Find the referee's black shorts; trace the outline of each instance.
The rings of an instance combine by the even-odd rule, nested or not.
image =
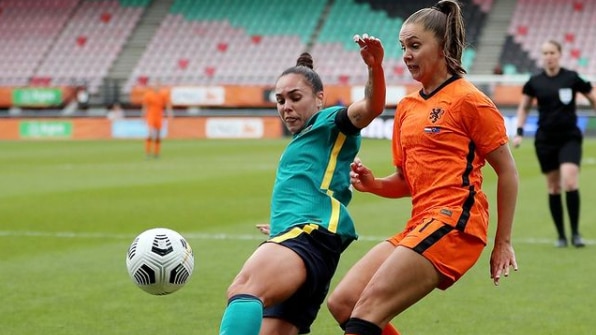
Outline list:
[[[538,129],[535,136],[535,146],[536,152],[542,173],[547,173],[559,169],[560,165],[564,163],[574,163],[580,167],[582,155],[582,148],[583,136],[580,129],[576,127],[575,129],[564,131],[546,131]]]

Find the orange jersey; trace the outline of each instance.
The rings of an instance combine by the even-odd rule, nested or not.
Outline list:
[[[161,124],[161,120],[163,119],[164,110],[168,103],[168,97],[166,91],[160,91],[148,90],[143,97],[143,103],[145,110],[145,116],[148,123],[153,124]]]
[[[508,141],[503,117],[490,99],[464,78],[455,77],[431,95],[424,97],[418,92],[410,94],[400,101],[396,109],[392,147],[395,166],[400,167],[410,188],[412,199],[412,216],[408,223],[407,231],[417,225],[425,218],[435,218],[458,229],[481,239],[486,243],[489,211],[487,198],[481,189],[483,179],[481,169],[485,164],[486,155]]]

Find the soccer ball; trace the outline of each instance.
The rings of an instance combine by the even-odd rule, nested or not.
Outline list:
[[[194,268],[194,253],[185,238],[175,231],[165,228],[153,228],[143,232],[134,239],[128,250],[126,261],[127,270],[133,282],[141,289],[153,295],[165,295],[177,291],[185,285],[191,276]]]

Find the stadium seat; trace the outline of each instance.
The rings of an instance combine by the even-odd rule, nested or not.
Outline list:
[[[96,1],[83,1],[76,9],[55,41],[53,46],[41,62],[35,74],[39,76],[49,76],[54,78],[53,84],[58,85],[68,84],[74,80],[87,82],[91,93],[96,93],[102,81],[139,19],[145,8],[138,6],[132,6],[132,1],[122,6],[118,0],[98,0]],[[59,67],[55,64],[69,64],[66,68]]]

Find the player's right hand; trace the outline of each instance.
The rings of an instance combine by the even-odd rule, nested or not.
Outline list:
[[[369,35],[365,33],[361,36],[357,34],[353,36],[353,41],[360,46],[360,50],[361,56],[365,63],[370,67],[381,66],[383,61],[384,53],[384,49],[382,43],[380,39]]]
[[[372,189],[375,182],[375,178],[371,170],[364,165],[360,159],[357,156],[351,164],[350,179],[351,183],[355,189],[361,192],[368,192]]]

